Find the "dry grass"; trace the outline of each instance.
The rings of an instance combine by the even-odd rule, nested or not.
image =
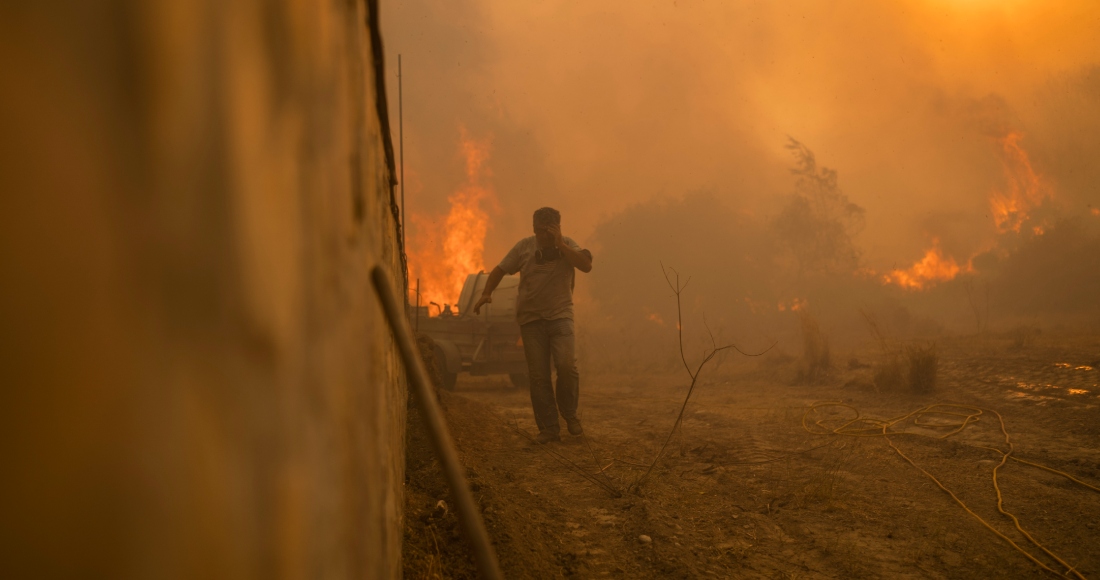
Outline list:
[[[801,490],[796,494],[796,504],[803,506],[808,506],[812,504],[830,504],[835,502],[838,497],[838,484],[842,478],[839,472],[848,470],[849,463],[853,460],[854,447],[837,449],[827,448],[823,459],[809,470],[809,476],[804,480]]]
[[[934,343],[924,346],[912,344],[904,347],[899,341],[887,338],[873,313],[861,311],[874,338],[878,343],[883,354],[883,360],[873,367],[873,382],[878,391],[884,393],[897,393],[903,391],[919,394],[926,394],[935,391],[938,369],[938,356]]]
[[[873,380],[875,387],[879,392],[886,393],[896,393],[904,389],[905,383],[905,370],[901,358],[895,355],[889,355],[884,362],[875,365],[873,373]]]
[[[926,346],[912,345],[905,347],[904,354],[889,353],[881,363],[874,365],[873,381],[877,390],[882,393],[894,393],[907,392],[915,394],[927,394],[935,391],[938,372],[938,355],[934,344]]]
[[[778,507],[797,509],[836,509],[843,494],[842,485],[844,477],[841,473],[851,471],[851,465],[854,458],[854,446],[847,445],[839,447],[826,447],[818,451],[823,456],[807,464],[795,460],[793,456],[786,461],[782,468],[777,466],[760,474],[760,479],[770,489],[775,490],[776,495],[768,507],[769,513],[773,503]]]
[[[405,573],[417,580],[442,580],[451,576],[445,573],[443,566],[444,560],[439,548],[438,539],[432,526],[427,526],[432,539],[433,551],[423,551],[413,546],[405,545],[405,558],[406,562]]]
[[[1010,348],[1016,350],[1028,348],[1032,346],[1040,336],[1042,332],[1039,327],[1028,325],[1018,325],[1007,333],[1012,342]]]
[[[418,350],[429,376],[429,378],[437,394],[443,386],[440,370],[440,366],[444,363],[441,361],[436,361],[435,352],[435,342],[430,336],[423,334],[417,334],[416,339]]]

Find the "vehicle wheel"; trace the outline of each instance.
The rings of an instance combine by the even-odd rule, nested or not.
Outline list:
[[[530,386],[529,376],[525,373],[510,373],[509,376],[511,382],[514,387],[519,388],[529,388]]]
[[[442,350],[439,346],[435,346],[434,351],[435,370],[437,371],[444,389],[450,391],[454,391],[457,380],[457,372],[449,372],[446,367],[446,359]]]

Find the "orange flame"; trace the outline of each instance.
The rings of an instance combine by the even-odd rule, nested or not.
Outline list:
[[[489,158],[489,142],[470,139],[463,127],[461,131],[461,151],[465,159],[466,171],[466,182],[447,198],[451,208],[442,223],[431,217],[414,214],[412,220],[415,230],[408,256],[411,278],[420,280],[420,304],[457,304],[466,276],[484,270],[484,245],[489,221],[483,203],[491,207],[497,205],[493,189],[482,182],[492,174],[485,165]],[[415,295],[410,297],[410,301],[416,301]]]
[[[783,312],[789,310],[792,312],[799,312],[807,309],[808,305],[808,301],[797,297],[786,303],[782,301],[778,302],[778,311]]]
[[[953,258],[944,256],[939,246],[939,240],[934,237],[932,247],[927,250],[923,258],[908,269],[904,270],[896,269],[883,277],[884,284],[894,284],[905,289],[916,290],[923,289],[941,281],[952,280],[962,269]]]
[[[1053,196],[1052,190],[1032,167],[1027,153],[1020,145],[1023,134],[1013,131],[1000,140],[1002,148],[1002,162],[1008,187],[1003,191],[993,191],[989,200],[994,220],[998,231],[1004,233],[1011,231],[1018,232],[1029,217],[1029,212],[1040,205],[1044,200]]]

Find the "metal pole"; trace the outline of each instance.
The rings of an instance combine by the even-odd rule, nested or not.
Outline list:
[[[420,280],[421,279],[417,278],[416,283],[416,300],[415,323],[415,328],[416,332],[419,332],[419,319],[420,297],[421,299],[420,290]]]
[[[399,178],[401,202],[401,216],[402,248],[407,247],[406,242],[406,237],[407,223],[405,209],[405,190],[403,154],[403,98],[402,75],[401,54],[398,55],[399,121],[399,144],[400,174]]]
[[[486,304],[485,313],[486,335],[487,354],[486,359],[488,361],[492,353],[492,327],[490,319],[491,302]],[[486,275],[486,287],[488,280],[488,275]]]
[[[489,580],[501,580],[503,576],[495,552],[467,483],[464,469],[459,460],[444,418],[431,388],[426,369],[417,349],[402,307],[398,302],[391,281],[383,268],[376,266],[371,271],[372,282],[393,332],[405,366],[407,376],[415,393],[415,399],[455,501],[457,514],[462,528],[473,550],[476,563],[481,576]]]

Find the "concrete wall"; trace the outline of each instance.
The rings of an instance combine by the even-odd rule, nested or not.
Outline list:
[[[400,283],[400,253],[391,197],[391,168],[376,72],[378,38],[372,32],[374,6],[361,0],[136,0],[58,1],[16,0],[0,4],[0,521],[0,578],[382,578],[399,576],[405,391],[392,341],[369,285],[369,267],[382,262]]]

